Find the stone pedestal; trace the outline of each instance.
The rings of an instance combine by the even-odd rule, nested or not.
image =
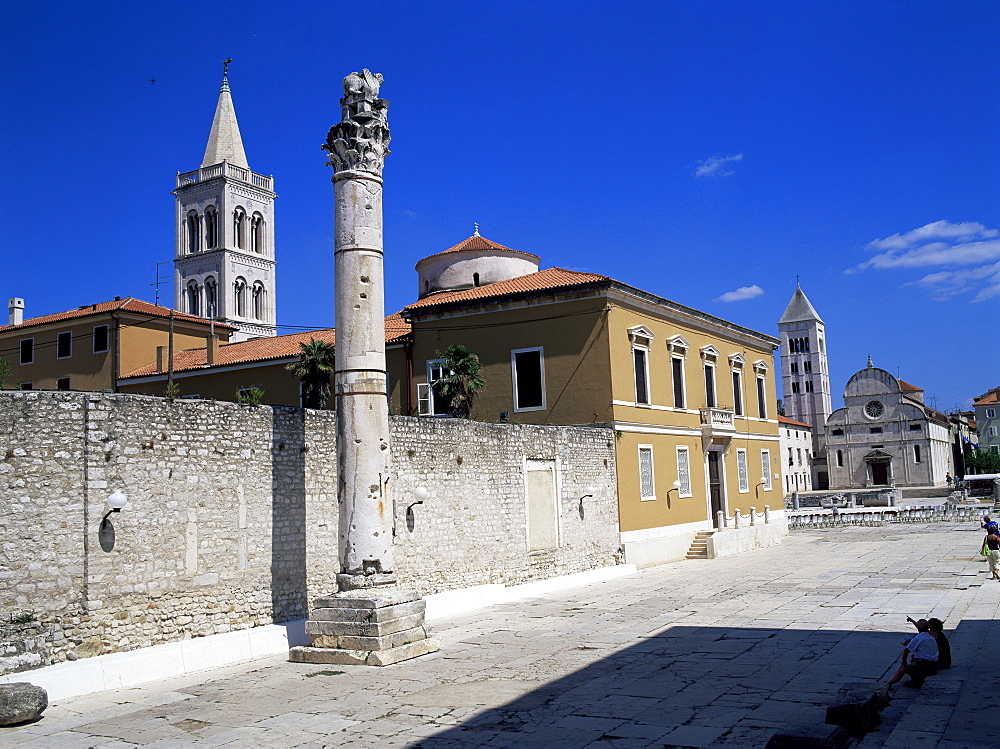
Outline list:
[[[351,665],[384,666],[439,650],[437,642],[429,637],[429,629],[424,622],[426,603],[416,592],[383,588],[344,592],[316,599],[305,629],[311,640],[311,646],[299,646],[290,649],[290,660],[294,662]]]

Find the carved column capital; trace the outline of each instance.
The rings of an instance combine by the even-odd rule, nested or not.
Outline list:
[[[350,73],[343,81],[344,95],[341,99],[342,121],[329,130],[326,143],[321,147],[329,153],[328,164],[334,168],[335,174],[348,171],[362,172],[381,177],[385,156],[390,153],[388,146],[390,139],[387,117],[389,102],[377,97],[383,77],[366,69],[359,73]]]

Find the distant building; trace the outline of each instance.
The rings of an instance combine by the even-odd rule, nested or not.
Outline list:
[[[944,484],[947,472],[954,472],[949,417],[924,405],[923,390],[897,378],[885,370],[876,368],[869,359],[869,365],[850,378],[844,392],[844,407],[835,411],[827,421],[826,446],[831,485],[836,488],[865,488],[883,486],[924,486]]]
[[[981,450],[1000,453],[1000,387],[996,387],[973,399],[975,411],[975,417],[978,445]]]
[[[781,354],[781,374],[785,414],[788,418],[813,426],[811,437],[813,441],[811,452],[815,456],[810,467],[812,485],[819,490],[830,487],[829,469],[826,462],[825,439],[825,426],[832,411],[825,324],[798,285],[778,324]]]
[[[236,118],[228,81],[224,75],[217,106],[202,164],[197,170],[177,175],[176,190],[175,308],[194,316],[211,317],[237,327],[234,340],[276,335],[274,216],[273,178],[255,173],[249,168]]]
[[[14,298],[9,301],[9,324],[0,328],[0,355],[10,363],[11,375],[5,386],[32,389],[98,391],[111,390],[121,375],[157,358],[158,348],[169,347],[171,326],[173,330],[173,348],[177,351],[195,346],[208,347],[213,326],[217,337],[226,342],[236,328],[219,322],[212,326],[209,321],[136,299],[127,298],[82,306],[75,309],[23,320],[24,299]]]
[[[814,450],[813,429],[811,425],[779,415],[777,419],[779,423],[780,448],[783,464],[785,495],[796,491],[811,491],[813,487],[811,471]]]

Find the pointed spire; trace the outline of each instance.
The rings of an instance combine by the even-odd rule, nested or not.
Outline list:
[[[249,169],[234,109],[228,81],[228,64],[231,60],[224,61],[225,69],[219,97],[205,154],[201,166],[204,167],[227,161],[231,164]]]
[[[874,368],[874,366],[872,358],[870,354],[868,356],[867,364],[867,368]]]
[[[810,321],[814,321],[823,322],[797,282],[797,287],[786,309],[779,320],[779,324],[784,323]]]

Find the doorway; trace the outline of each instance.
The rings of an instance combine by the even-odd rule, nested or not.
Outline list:
[[[725,516],[726,511],[721,478],[721,472],[719,462],[720,453],[717,451],[709,451],[708,455],[709,491],[711,503],[711,520],[714,526],[718,527],[718,512],[722,511]]]
[[[872,482],[875,485],[889,485],[888,470],[888,463],[880,461],[870,463],[871,468]]]

